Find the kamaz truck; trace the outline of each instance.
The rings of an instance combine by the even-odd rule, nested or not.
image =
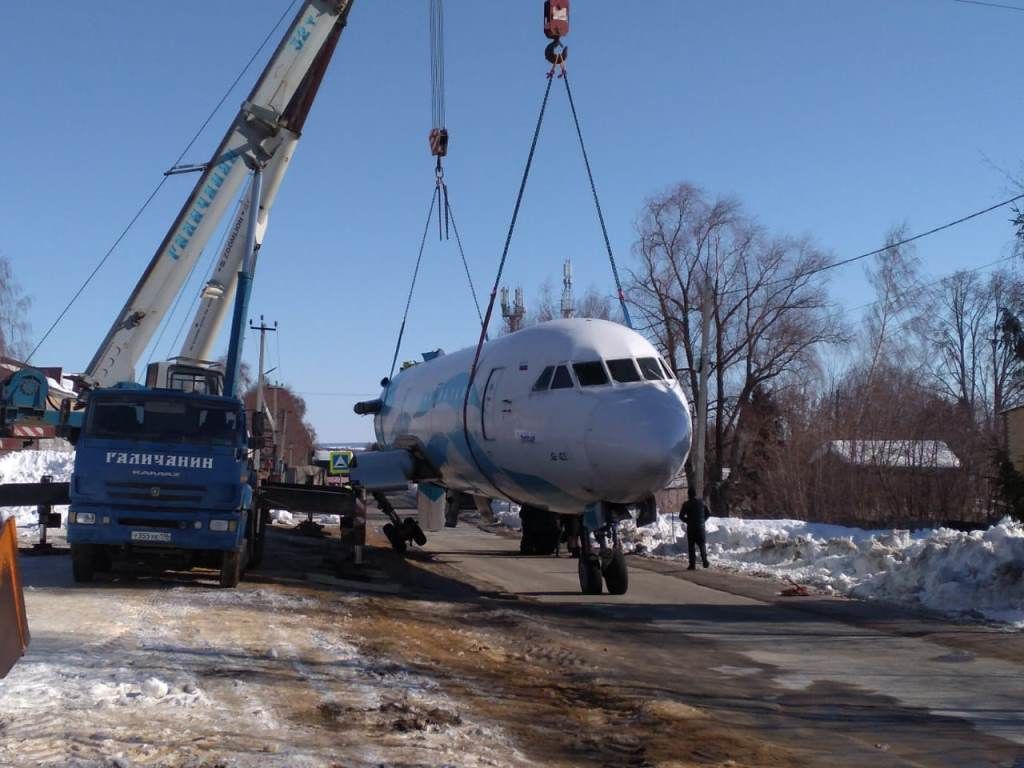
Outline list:
[[[108,570],[115,561],[156,561],[178,570],[199,566],[219,568],[221,586],[237,586],[244,564],[256,565],[262,556],[263,524],[253,505],[253,484],[250,480],[245,413],[237,397],[201,396],[180,391],[127,387],[92,391],[76,447],[67,529],[75,581],[91,581],[96,570]]]

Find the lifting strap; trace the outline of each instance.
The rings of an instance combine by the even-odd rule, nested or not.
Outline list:
[[[469,432],[468,415],[469,400],[477,374],[483,345],[487,338],[487,330],[493,311],[508,253],[535,153],[555,74],[564,81],[565,87],[599,222],[608,255],[625,324],[632,329],[632,324],[607,231],[580,125],[565,66],[568,50],[559,38],[568,32],[568,0],[549,0],[545,5],[545,34],[553,40],[545,49],[545,57],[552,65],[547,74],[547,82],[500,260],[476,347],[465,392],[462,412],[464,437],[469,451],[476,465],[496,489],[500,490],[476,455]]]
[[[390,380],[394,375],[428,234],[435,209],[438,215],[438,234],[441,241],[450,239],[450,233],[454,233],[460,257],[478,316],[483,327],[483,317],[449,198],[449,193],[443,170],[442,159],[447,154],[448,134],[445,123],[443,15],[443,0],[430,0],[430,48],[431,70],[432,126],[429,136],[430,153],[436,157],[434,188],[421,240],[388,378]]]

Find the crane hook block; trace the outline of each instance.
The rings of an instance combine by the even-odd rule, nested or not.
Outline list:
[[[569,33],[569,0],[545,0],[544,5],[544,33],[548,38],[556,41]]]
[[[567,59],[568,55],[568,47],[563,44],[558,40],[554,40],[545,47],[545,59],[553,65],[563,65]]]
[[[443,157],[447,155],[448,143],[449,136],[447,130],[443,128],[432,128],[428,136],[428,139],[432,156]]]

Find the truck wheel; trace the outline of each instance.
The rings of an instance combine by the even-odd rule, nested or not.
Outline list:
[[[93,581],[95,570],[95,553],[92,545],[84,544],[70,545],[72,564],[72,570],[74,581],[78,583],[87,583]]]
[[[223,553],[222,558],[219,583],[222,588],[233,588],[237,587],[241,577],[242,555],[240,551],[227,551]]]
[[[624,555],[621,549],[615,549],[610,560],[605,567],[603,571],[604,580],[609,594],[616,595],[622,595],[626,593],[628,589],[628,570]]]
[[[589,595],[600,595],[602,592],[602,575],[600,561],[597,556],[582,554],[578,561],[578,568],[581,593]]]

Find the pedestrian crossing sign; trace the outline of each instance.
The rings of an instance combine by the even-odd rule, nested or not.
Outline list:
[[[348,476],[349,474],[351,460],[353,456],[353,452],[348,450],[329,451],[329,474],[333,476]]]

